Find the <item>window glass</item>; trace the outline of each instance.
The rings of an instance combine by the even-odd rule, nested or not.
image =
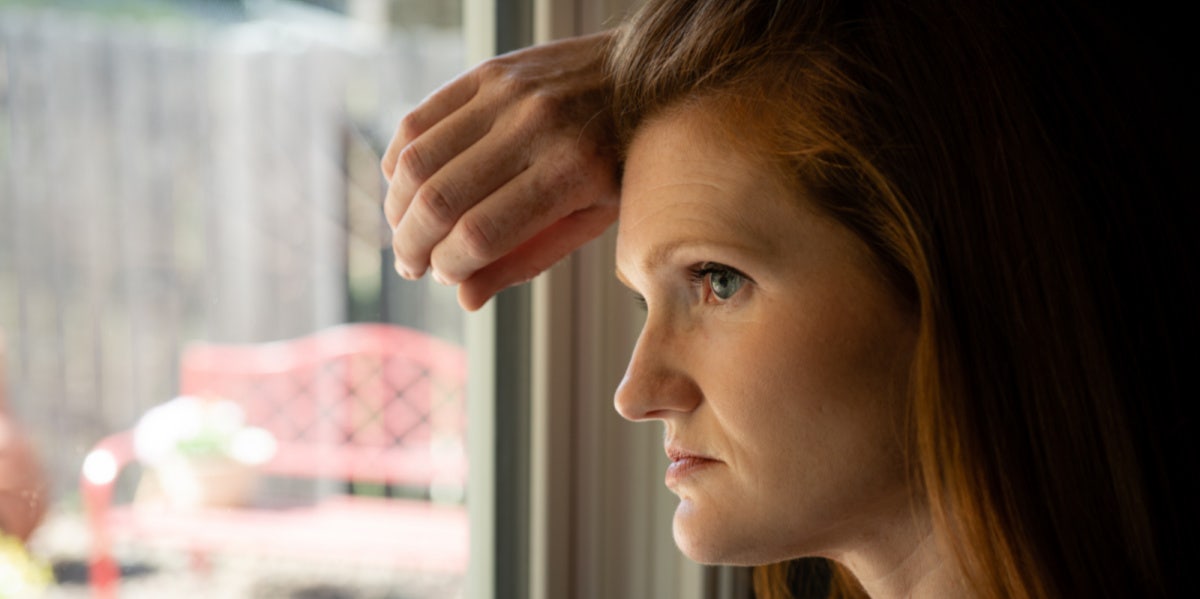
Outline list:
[[[130,597],[450,597],[461,594],[467,556],[464,320],[450,289],[393,275],[389,233],[382,216],[379,156],[404,112],[465,66],[460,1],[447,0],[0,0],[0,332],[4,338],[0,377],[0,564],[21,563],[22,582],[56,597],[92,596],[89,584]]]

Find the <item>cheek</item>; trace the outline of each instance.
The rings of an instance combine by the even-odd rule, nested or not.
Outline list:
[[[697,337],[701,388],[728,436],[757,463],[783,469],[826,470],[831,455],[851,456],[874,452],[883,439],[895,439],[903,409],[903,346],[894,341],[902,336],[850,306],[826,300],[827,309],[798,313],[794,307],[762,311],[761,317],[711,325]]]
[[[747,319],[710,328],[701,338],[705,346],[705,369],[723,397],[732,397],[742,408],[778,414],[802,408],[817,409],[822,401],[840,395],[839,388],[847,377],[842,373],[851,369],[852,348],[844,347],[844,340],[814,319],[806,320],[778,310],[753,320]]]
[[[711,326],[697,338],[703,343],[696,350],[703,359],[697,360],[698,379],[710,408],[721,422],[724,434],[730,436],[740,450],[757,454],[756,461],[792,451],[800,440],[807,446],[824,443],[825,431],[816,427],[829,409],[826,403],[836,395],[822,375],[831,365],[816,363],[825,356],[807,343],[805,335],[795,325],[778,318],[764,318]]]

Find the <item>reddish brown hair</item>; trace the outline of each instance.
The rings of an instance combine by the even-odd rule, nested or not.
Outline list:
[[[1127,14],[1112,18],[1087,5],[1045,6],[1039,2],[892,2],[670,0],[650,3],[626,24],[610,52],[617,131],[626,142],[643,122],[690,102],[728,118],[730,143],[762,156],[872,247],[884,273],[921,322],[911,392],[913,488],[927,499],[942,543],[953,552],[971,586],[984,598],[1171,596],[1181,592],[1186,547],[1195,537],[1194,421],[1185,416],[1185,351],[1197,334],[1196,245],[1183,227],[1194,222],[1196,199],[1184,184],[1192,134],[1190,69],[1173,70],[1169,58],[1187,55],[1170,25]],[[778,598],[787,568],[778,566],[757,572],[760,595]],[[862,593],[848,583],[834,585],[834,593]]]

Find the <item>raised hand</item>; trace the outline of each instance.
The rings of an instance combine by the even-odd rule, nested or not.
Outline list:
[[[397,272],[408,279],[420,278],[428,269],[439,282],[459,285],[458,299],[465,308],[475,310],[503,288],[529,280],[601,232],[616,219],[618,211],[617,159],[609,109],[609,88],[602,64],[611,33],[602,33],[524,49],[486,61],[436,91],[403,119],[380,164],[390,184],[384,208],[392,230]]]

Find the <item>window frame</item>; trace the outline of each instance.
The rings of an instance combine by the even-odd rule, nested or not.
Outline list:
[[[466,321],[471,368],[468,407],[470,479],[471,558],[465,596],[475,599],[556,598],[602,599],[616,597],[733,599],[745,595],[745,569],[700,567],[682,555],[673,543],[671,524],[677,500],[661,482],[667,461],[662,451],[660,427],[626,423],[613,411],[612,400],[645,316],[614,276],[615,227],[525,286],[505,291]],[[617,22],[639,0],[464,0],[464,21],[470,64],[525,45],[598,31]]]
[[[712,581],[727,578],[684,557],[675,546],[670,528],[677,499],[665,487],[662,477],[668,462],[662,450],[661,427],[624,422],[612,408],[612,397],[623,373],[645,317],[627,290],[615,280],[615,226],[533,281],[532,313],[533,325],[530,530],[530,596],[534,599],[632,597],[677,598],[726,597]],[[636,5],[636,0],[535,0],[534,31],[538,42],[599,31],[611,26]]]

